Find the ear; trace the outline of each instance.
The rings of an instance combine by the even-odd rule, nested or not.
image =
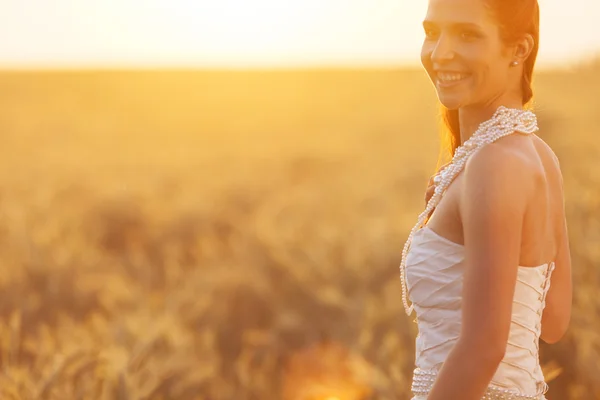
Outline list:
[[[513,58],[516,62],[517,61],[522,64],[529,56],[533,49],[535,44],[534,39],[532,35],[527,33],[516,43],[514,47]]]

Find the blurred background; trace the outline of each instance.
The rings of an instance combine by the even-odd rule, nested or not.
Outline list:
[[[439,147],[437,97],[420,66],[421,24],[428,3],[405,0],[288,0],[284,1],[88,0],[3,0],[0,5],[0,289],[0,399],[243,399],[326,400],[409,399],[417,324],[403,312],[398,268],[403,244],[422,207],[427,180],[435,169]],[[599,330],[600,240],[600,108],[597,97],[600,92],[600,4],[591,0],[543,0],[540,52],[533,85],[541,136],[557,153],[563,170],[574,279],[574,311],[567,336],[555,345],[541,345],[541,360],[553,400],[600,398]]]

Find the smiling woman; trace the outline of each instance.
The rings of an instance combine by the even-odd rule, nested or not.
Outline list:
[[[403,301],[407,315],[416,310],[419,333],[416,340],[416,356],[412,390],[416,400],[476,400],[492,398],[500,400],[544,400],[548,387],[539,360],[539,339],[553,344],[564,335],[569,324],[572,300],[570,252],[566,227],[562,176],[557,158],[549,146],[534,134],[538,130],[536,114],[527,108],[533,96],[532,78],[538,52],[540,11],[537,0],[430,0],[423,24],[425,32],[421,54],[422,64],[436,91],[449,132],[449,163],[432,178],[434,190],[404,246],[400,268]]]

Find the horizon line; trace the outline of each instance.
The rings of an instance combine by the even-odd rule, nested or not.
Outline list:
[[[422,70],[423,66],[419,63],[411,62],[316,62],[290,63],[238,63],[234,64],[228,63],[212,63],[206,64],[198,63],[122,63],[49,63],[45,64],[23,63],[0,63],[0,72],[7,72],[66,71],[138,71],[161,70],[233,71],[302,70],[394,70],[398,69],[409,70]],[[591,65],[600,64],[600,56],[573,60],[566,62],[550,61],[536,62],[535,71],[574,69]]]
[[[282,60],[244,61],[231,59],[227,61],[212,61],[199,59],[186,61],[173,59],[164,61],[152,60],[90,60],[56,60],[52,61],[46,60],[12,61],[0,60],[0,71],[41,71],[64,70],[158,70],[173,69],[182,70],[283,70],[318,69],[423,69],[420,59],[409,58],[386,59],[381,57],[369,60],[362,58],[347,58],[312,60],[304,60],[294,59]],[[535,66],[535,70],[550,70],[571,69],[600,63],[600,50],[584,56],[572,57],[566,59],[558,57],[538,58]]]

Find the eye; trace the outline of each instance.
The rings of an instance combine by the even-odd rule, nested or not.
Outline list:
[[[473,39],[478,37],[478,34],[474,32],[470,31],[463,31],[461,34],[461,38],[468,40]]]
[[[426,29],[424,30],[426,38],[431,39],[434,37],[435,37],[436,32],[434,30],[430,29]]]

